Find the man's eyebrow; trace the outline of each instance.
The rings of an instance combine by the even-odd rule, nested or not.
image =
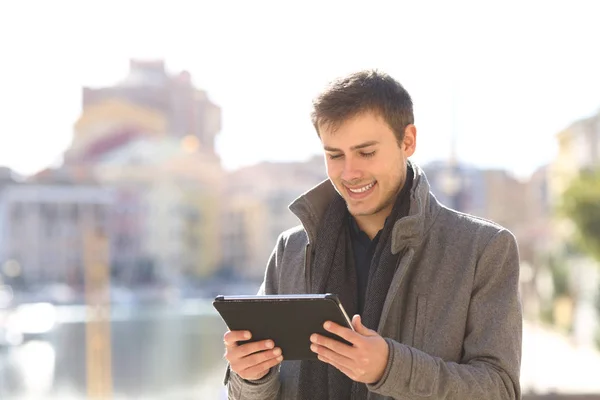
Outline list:
[[[352,151],[364,148],[375,145],[380,143],[377,141],[370,141],[354,146],[350,148]],[[342,150],[335,148],[327,146],[323,146],[325,151],[334,152],[342,152]]]

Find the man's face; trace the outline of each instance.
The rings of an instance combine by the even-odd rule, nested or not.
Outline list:
[[[346,201],[349,212],[356,217],[367,217],[382,214],[389,215],[398,193],[406,179],[406,159],[414,153],[416,142],[416,130],[413,124],[406,128],[403,144],[399,144],[390,126],[379,116],[369,111],[358,115],[344,122],[335,131],[325,127],[320,128],[320,136],[325,152],[327,172],[329,178],[338,192]]]

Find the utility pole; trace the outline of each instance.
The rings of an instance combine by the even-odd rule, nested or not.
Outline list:
[[[450,131],[450,142],[449,157],[447,165],[442,173],[442,187],[444,192],[448,199],[448,206],[453,209],[458,210],[460,206],[458,199],[462,185],[458,164],[457,145],[457,130],[456,123],[457,95],[456,97],[457,85],[455,80],[452,87],[451,107],[452,111],[452,125]]]
[[[86,340],[87,394],[89,399],[107,399],[112,398],[111,336],[110,301],[109,244],[105,233],[96,227],[95,221],[91,221],[89,210],[84,217],[84,253],[85,275],[85,293],[87,309],[86,328]]]

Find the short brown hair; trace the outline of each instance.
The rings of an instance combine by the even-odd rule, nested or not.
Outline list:
[[[338,79],[330,83],[326,89],[313,100],[313,109],[311,115],[312,123],[320,136],[319,127],[326,126],[335,130],[345,121],[364,112],[373,112],[382,117],[396,135],[398,143],[402,142],[406,126],[414,123],[413,106],[411,97],[401,84],[387,74],[376,70],[363,70]]]

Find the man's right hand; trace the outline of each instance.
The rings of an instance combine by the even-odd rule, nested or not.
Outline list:
[[[242,378],[248,380],[257,380],[263,378],[269,371],[273,367],[279,364],[283,359],[280,348],[274,348],[274,344],[272,340],[265,340],[238,345],[237,342],[247,340],[251,338],[250,332],[246,331],[227,331],[224,336],[224,343],[226,348],[225,357],[229,363],[231,370],[235,372]]]

